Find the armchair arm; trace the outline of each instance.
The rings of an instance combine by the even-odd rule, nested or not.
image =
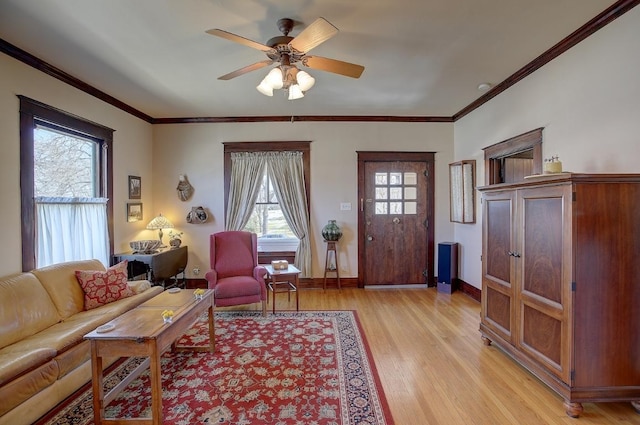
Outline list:
[[[214,289],[217,283],[217,273],[215,270],[211,270],[205,274],[205,278],[208,282],[208,288],[210,289]]]
[[[266,275],[266,270],[263,266],[257,265],[259,266],[254,267],[253,275],[256,280],[260,283],[261,289],[261,298],[262,300],[266,300],[267,294],[266,285],[264,279]]]

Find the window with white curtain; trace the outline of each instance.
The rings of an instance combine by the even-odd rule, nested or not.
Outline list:
[[[74,260],[98,259],[107,267],[112,251],[112,214],[111,195],[112,165],[109,149],[112,142],[113,130],[72,115],[19,95],[21,103],[21,178],[22,197],[23,270]]]

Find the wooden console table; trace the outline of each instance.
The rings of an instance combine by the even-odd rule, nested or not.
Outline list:
[[[141,273],[134,270],[138,269],[147,275],[147,279],[155,284],[159,284],[167,288],[173,286],[185,287],[186,281],[185,272],[188,260],[188,251],[187,246],[183,246],[176,248],[166,248],[152,254],[143,254],[130,252],[115,254],[113,257],[113,264],[126,260],[129,260],[129,278],[132,278]],[[175,283],[169,285],[165,285],[165,281],[175,277]],[[178,282],[177,275],[182,273],[182,282]]]
[[[175,293],[165,291],[135,308],[114,319],[106,325],[110,327],[101,331],[102,326],[84,336],[90,341],[91,347],[92,382],[94,421],[96,425],[134,423],[138,425],[161,425],[163,421],[162,401],[161,354],[169,349],[176,350],[180,349],[211,352],[215,351],[214,313],[213,290],[206,290],[201,300],[195,299],[193,290],[182,290]],[[151,418],[105,418],[105,406],[134,379],[146,369],[150,369],[151,387]],[[148,357],[128,377],[105,394],[103,368],[103,358],[112,356],[133,357]],[[208,327],[209,345],[200,347],[175,347],[175,343],[206,311],[208,315]],[[164,323],[161,313],[167,308],[176,311],[172,323]]]

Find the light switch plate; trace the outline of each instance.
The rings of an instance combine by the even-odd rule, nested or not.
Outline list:
[[[340,203],[340,210],[345,211],[350,211],[352,208],[352,204],[350,203]]]

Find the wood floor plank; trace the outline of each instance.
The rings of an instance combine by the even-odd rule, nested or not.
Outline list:
[[[513,361],[496,346],[483,346],[479,333],[480,307],[478,302],[459,292],[448,294],[439,293],[434,289],[369,289],[345,288],[341,290],[301,289],[300,294],[300,310],[356,310],[371,350],[396,425],[437,425],[441,424],[508,425],[596,425],[611,424],[640,425],[640,417],[629,403],[584,403],[584,412],[578,420],[565,416],[562,399],[526,370]],[[295,310],[295,299],[288,302],[286,296],[282,295],[275,300],[277,310]],[[260,310],[257,304],[245,308]]]

